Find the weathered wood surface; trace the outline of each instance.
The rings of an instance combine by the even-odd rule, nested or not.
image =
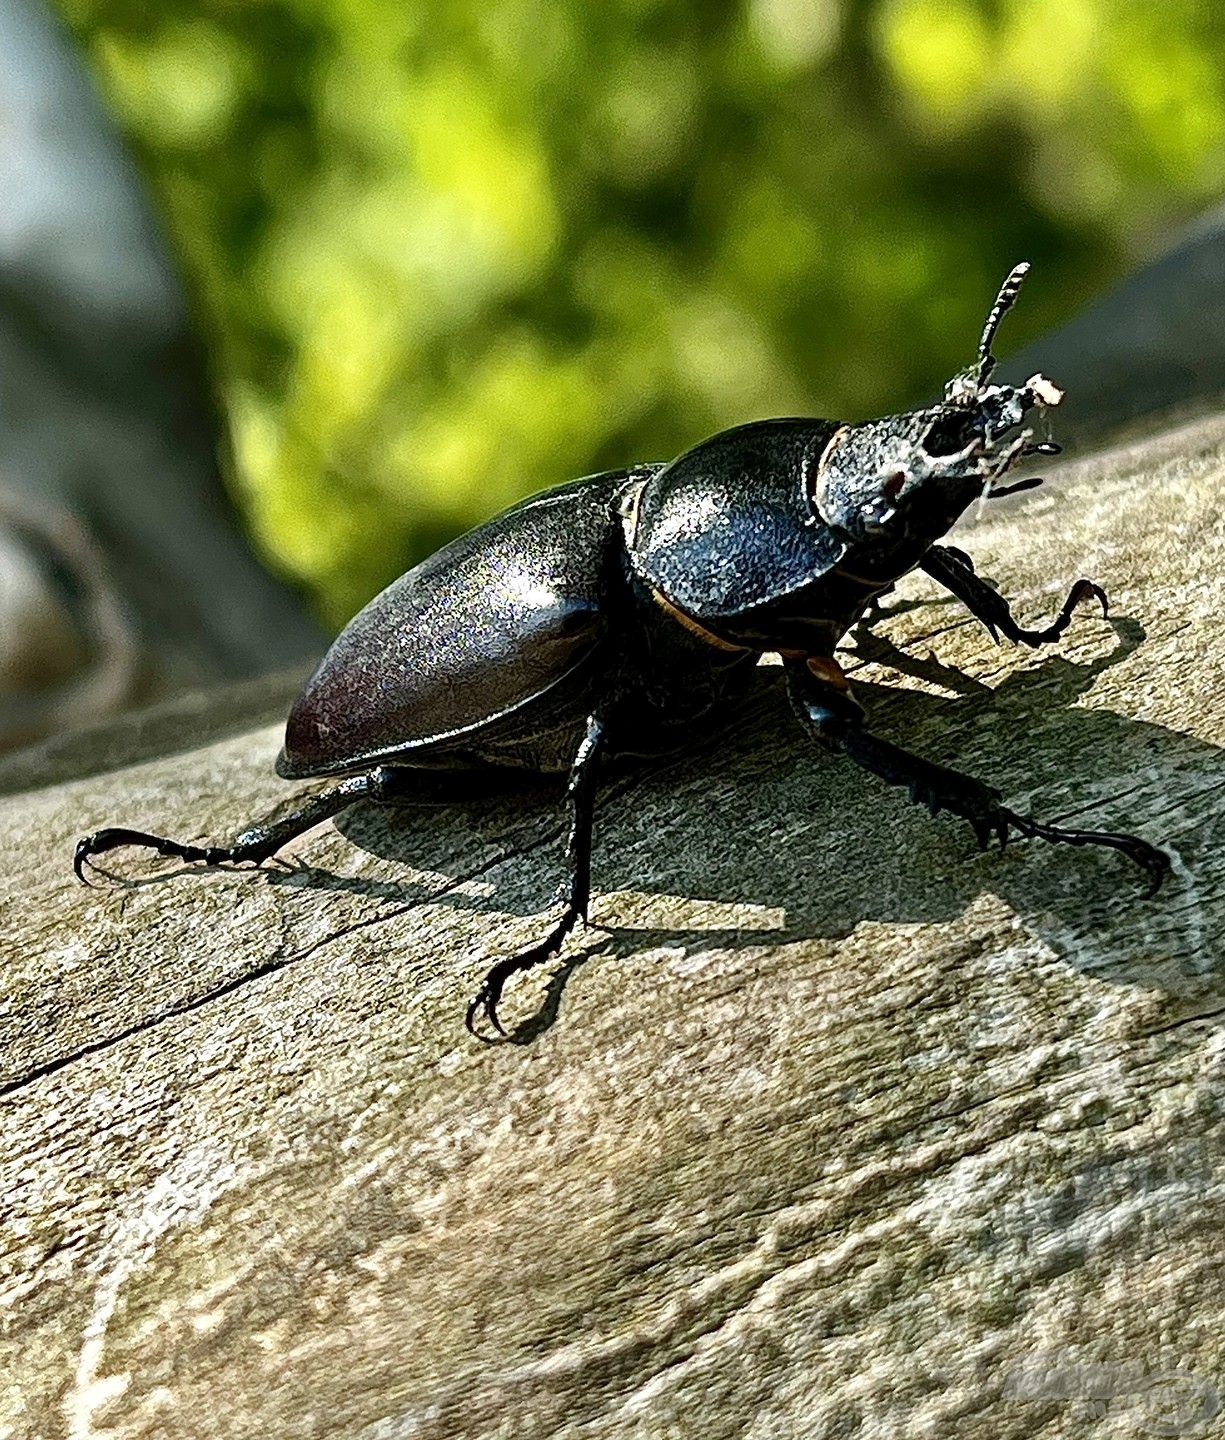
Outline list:
[[[984,857],[957,822],[931,819],[804,741],[768,675],[759,699],[681,763],[613,780],[598,831],[596,927],[556,966],[515,986],[505,1009],[519,1043],[485,1047],[462,1031],[462,1006],[491,959],[532,940],[556,877],[561,819],[551,795],[491,799],[443,810],[357,813],[296,846],[297,870],[206,874],[121,855],[134,884],[78,888],[68,870],[75,836],[117,819],[194,836],[228,831],[287,793],[271,773],[277,725],[196,743],[188,723],[173,754],[0,800],[3,1096],[0,1435],[18,1437],[703,1437],[1135,1435],[1144,1404],[1166,1406],[1167,1433],[1204,1433],[1225,1375],[1223,1184],[1225,817],[1225,422],[1214,421],[1066,468],[1054,486],[962,538],[1029,617],[1049,614],[1082,571],[1111,590],[1114,626],[1086,610],[1054,652],[1003,649],[919,576],[903,592],[920,603],[881,624],[858,676],[881,731],[984,775],[1041,815],[1137,829],[1175,854],[1176,874],[1155,901],[1118,857],[1020,844]],[[82,739],[81,774],[132,751],[122,729]],[[888,643],[916,674],[886,697]],[[1143,1398],[1153,1375],[1190,1376]]]

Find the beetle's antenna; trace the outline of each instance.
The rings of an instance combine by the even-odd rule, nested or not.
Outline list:
[[[985,386],[996,365],[996,361],[992,351],[992,346],[1000,324],[1017,299],[1022,285],[1031,267],[1029,262],[1021,262],[1012,269],[1001,286],[983,330],[978,351],[978,368],[977,381],[980,389]]]

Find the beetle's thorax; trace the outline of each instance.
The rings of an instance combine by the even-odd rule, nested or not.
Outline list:
[[[761,649],[756,616],[807,587],[835,564],[846,547],[829,530],[811,505],[812,478],[838,423],[804,418],[755,422],[709,438],[648,479],[624,507],[626,551],[635,576],[668,607],[725,642]]]

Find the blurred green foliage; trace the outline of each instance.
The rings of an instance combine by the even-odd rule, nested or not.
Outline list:
[[[1225,178],[1225,9],[1188,0],[643,0],[59,0],[149,177],[204,330],[235,440],[236,491],[264,553],[305,585],[334,625],[413,559],[519,495],[601,467],[672,455],[710,431],[769,412],[862,416],[929,393],[968,357],[996,282],[1019,257],[1038,262],[1024,305],[1009,322],[1003,350],[1065,317],[1178,220],[1221,195]]]

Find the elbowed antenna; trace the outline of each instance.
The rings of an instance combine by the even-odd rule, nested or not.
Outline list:
[[[992,351],[993,342],[1002,320],[1015,303],[1023,283],[1031,267],[1029,261],[1022,261],[1012,269],[1002,284],[983,330],[978,351],[978,364],[977,383],[980,390],[985,386],[996,365],[996,361]]]
[[[944,395],[945,403],[955,406],[972,407],[977,404],[984,391],[997,363],[992,348],[999,326],[1016,301],[1024,281],[1031,267],[1027,260],[1016,265],[1008,274],[1000,288],[983,329],[978,349],[976,363],[954,375],[945,387]]]

